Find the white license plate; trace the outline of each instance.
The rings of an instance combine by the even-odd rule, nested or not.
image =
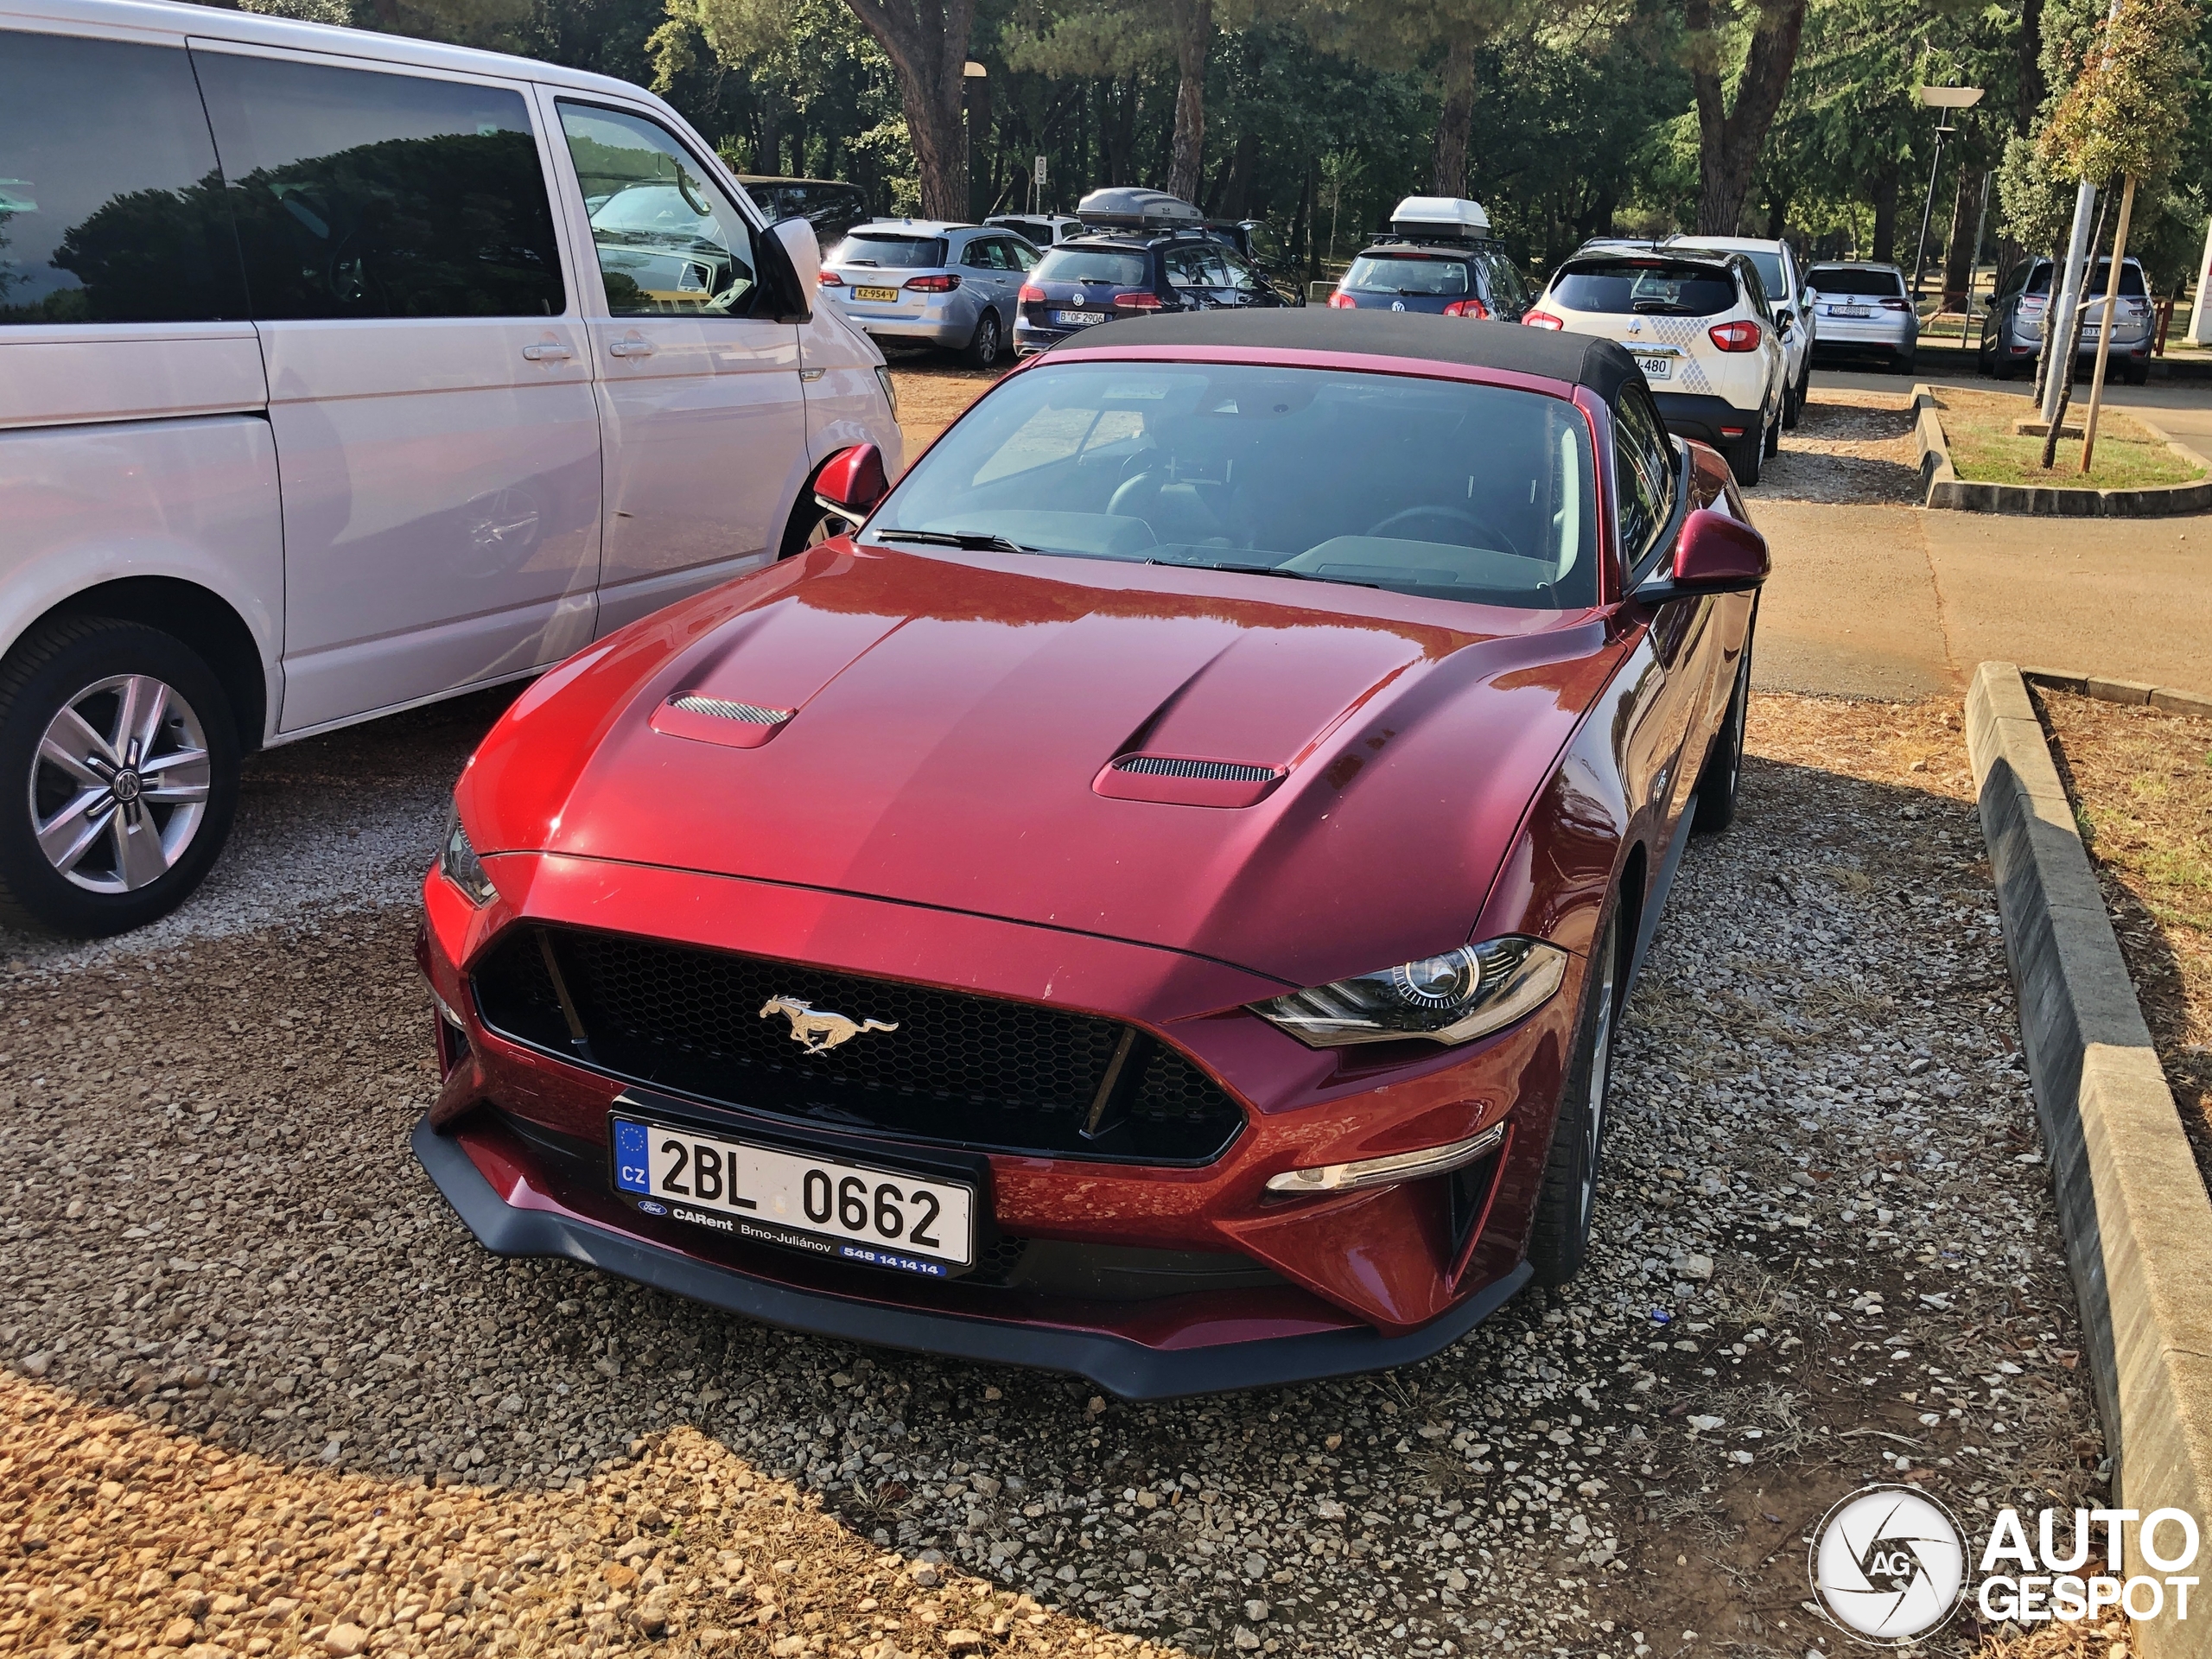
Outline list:
[[[1834,307],[1830,309],[1829,315],[1849,319],[1870,319],[1873,315],[1872,310],[1866,308]]]
[[[1052,321],[1058,326],[1085,326],[1101,323],[1108,320],[1108,314],[1103,311],[1082,310],[1055,310],[1050,313]]]
[[[973,1264],[974,1190],[966,1185],[813,1154],[802,1154],[636,1119],[614,1118],[613,1127],[614,1185],[648,1214],[667,1215],[731,1236],[794,1246],[818,1255],[943,1278]]]
[[[1639,366],[1648,380],[1658,380],[1670,378],[1672,371],[1672,359],[1663,357],[1640,357],[1637,359]]]
[[[855,286],[853,290],[854,296],[860,301],[876,302],[895,302],[899,296],[897,288],[869,286]]]

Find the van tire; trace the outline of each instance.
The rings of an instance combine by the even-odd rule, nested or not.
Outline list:
[[[0,921],[79,938],[105,937],[147,925],[174,910],[196,889],[219,855],[231,827],[238,794],[241,752],[233,712],[218,677],[197,653],[174,636],[139,623],[88,616],[60,620],[33,628],[0,663]],[[84,746],[93,766],[75,778],[40,756],[41,740],[69,709],[104,741]],[[46,810],[48,825],[89,798],[79,817],[86,828],[109,824],[67,855],[72,880],[41,845],[34,813]],[[141,728],[142,749],[121,733],[127,698],[162,696],[162,718]],[[92,779],[111,774],[130,779],[122,805],[113,786],[95,797]],[[118,771],[108,758],[119,753],[132,763]]]

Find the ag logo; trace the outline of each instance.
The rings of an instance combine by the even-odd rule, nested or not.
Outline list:
[[[1835,1505],[1822,1520],[1811,1547],[1809,1567],[1813,1587],[1826,1614],[1848,1633],[1874,1644],[1903,1646],[1934,1630],[1951,1616],[1964,1598],[1965,1558],[1960,1529],[1947,1511],[1933,1499],[1908,1487],[1877,1486],[1862,1490]]]

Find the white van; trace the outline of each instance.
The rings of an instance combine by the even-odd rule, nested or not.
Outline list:
[[[175,906],[205,875],[228,830],[244,753],[538,671],[626,622],[798,549],[822,532],[811,476],[841,447],[874,442],[894,476],[904,459],[880,353],[814,297],[820,250],[803,219],[773,228],[705,144],[665,104],[630,84],[497,54],[159,0],[0,0],[0,918],[89,936],[139,925]]]

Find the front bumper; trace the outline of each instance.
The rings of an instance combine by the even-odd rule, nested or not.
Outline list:
[[[1516,1294],[1531,1275],[1522,1263],[1415,1332],[1395,1338],[1349,1324],[1175,1349],[1150,1345],[1108,1331],[1000,1320],[922,1307],[901,1306],[821,1288],[782,1283],[645,1239],[569,1211],[531,1186],[512,1137],[481,1125],[442,1135],[425,1116],[414,1129],[410,1146],[434,1184],[480,1243],[496,1255],[565,1258],[724,1311],[817,1336],[968,1360],[1074,1373],[1125,1399],[1145,1400],[1270,1386],[1371,1371],[1424,1360],[1456,1341]],[[486,1166],[507,1183],[504,1194]]]
[[[457,1028],[440,1023],[444,1088],[416,1144],[425,1166],[488,1249],[574,1256],[732,1310],[826,1335],[1082,1373],[1120,1394],[1164,1395],[1274,1383],[1403,1363],[1445,1347],[1527,1282],[1523,1255],[1580,989],[1580,961],[1550,1003],[1498,1037],[1381,1065],[1375,1052],[1310,1050],[1242,1008],[1274,982],[1171,952],[980,918],[580,858],[503,856],[487,859],[504,893],[526,897],[526,917],[499,898],[480,911],[435,874],[426,883],[421,964]],[[486,1024],[471,974],[520,925],[598,931],[912,983],[917,963],[936,963],[945,989],[1115,1017],[1167,1043],[1226,1087],[1244,1122],[1224,1150],[1196,1164],[996,1149],[892,1129],[832,1124],[747,1098],[683,1096],[504,1035]],[[646,1216],[613,1191],[605,1161],[610,1110],[651,1111],[641,1088],[703,1126],[735,1136],[816,1137],[825,1158],[864,1141],[887,1161],[963,1147],[987,1171],[985,1213],[997,1236],[1022,1252],[1019,1273],[939,1280],[890,1273]],[[1284,1170],[1444,1145],[1497,1124],[1508,1138],[1480,1171],[1336,1195],[1271,1199],[1265,1181]],[[1201,1277],[1102,1291],[1101,1259],[1196,1261]],[[1072,1267],[1054,1275],[1029,1270],[1047,1249]]]

